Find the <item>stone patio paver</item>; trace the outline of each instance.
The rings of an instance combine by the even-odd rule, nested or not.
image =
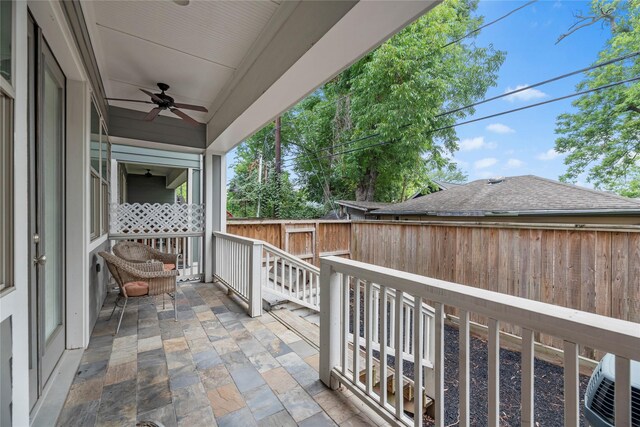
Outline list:
[[[96,324],[57,425],[108,426],[134,426],[136,421],[153,420],[162,422],[166,427],[183,426],[282,426],[348,425],[375,424],[340,391],[330,391],[318,379],[318,350],[268,314],[252,319],[218,284],[184,283],[179,285],[175,302],[166,296],[164,309],[162,297],[133,299],[128,304],[118,336],[113,337],[120,312],[109,319],[116,294],[109,294]],[[174,306],[178,313],[178,321],[174,321]]]

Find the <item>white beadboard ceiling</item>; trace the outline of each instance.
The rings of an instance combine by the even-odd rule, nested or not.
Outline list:
[[[170,0],[139,0],[135,1],[98,1],[82,2],[108,98],[149,99],[138,88],[159,92],[156,82],[164,82],[171,86],[168,92],[178,102],[202,105],[210,109],[217,96],[232,79],[234,74],[271,19],[279,4],[272,1],[213,1],[193,0],[186,6],[180,6]],[[149,104],[110,101],[111,105],[148,112],[153,106]],[[188,110],[183,110],[199,122],[207,122],[214,112],[200,113]],[[164,115],[175,117],[172,113],[163,111]]]

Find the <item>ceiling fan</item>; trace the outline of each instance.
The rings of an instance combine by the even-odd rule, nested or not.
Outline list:
[[[201,124],[177,108],[179,108],[203,112],[208,112],[208,109],[202,106],[180,103],[175,103],[174,98],[164,93],[171,87],[164,83],[156,83],[161,92],[156,94],[144,89],[139,89],[144,93],[150,97],[152,101],[145,101],[129,99],[115,98],[105,98],[108,100],[156,104],[157,106],[150,111],[144,118],[145,121],[153,121],[160,113],[162,111],[167,109],[185,121],[194,126],[200,125]]]

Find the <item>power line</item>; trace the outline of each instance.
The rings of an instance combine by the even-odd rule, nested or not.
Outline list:
[[[510,96],[534,88],[544,85],[578,74],[596,69],[640,55],[640,51],[636,51],[610,60],[577,70],[554,77],[529,85],[495,96],[467,105],[451,110],[435,115],[434,118],[440,118],[464,110],[471,108],[496,100]],[[328,147],[322,148],[312,152],[312,154],[321,153],[328,150],[374,138],[380,136],[379,131],[369,135]],[[400,127],[400,129],[410,126],[412,124],[407,124]]]
[[[622,81],[616,82],[594,88],[563,96],[517,108],[466,121],[443,127],[442,127],[429,132],[432,133],[488,119],[536,107],[563,100],[570,98],[587,94],[624,84],[640,80],[640,76],[632,78]],[[386,141],[377,143],[342,151],[328,155],[316,157],[319,161],[319,159],[332,157],[341,154],[345,154],[355,152],[389,144],[394,143],[394,141]],[[291,159],[291,160],[295,160],[299,158],[304,158],[307,156],[298,156]]]
[[[487,23],[467,33],[460,37],[437,48],[437,50],[441,50],[459,42],[479,32],[484,29],[497,23],[505,19],[511,15],[522,9],[527,7],[537,2],[539,0],[533,0],[528,2]],[[346,98],[352,94],[347,92],[347,94],[335,100],[336,102]],[[327,104],[317,107],[319,108],[327,108],[333,104]]]
[[[457,124],[436,129],[432,132],[435,132],[475,122],[492,118],[532,108],[578,96],[606,89],[627,83],[640,80],[640,76],[605,85],[575,93],[559,97],[533,104],[505,111],[458,123]]]
[[[516,8],[496,19],[475,29],[459,38],[448,43],[439,48],[443,49],[453,44],[457,43],[466,38],[504,19],[518,11],[532,4],[537,2],[537,0],[533,0],[529,2]]]

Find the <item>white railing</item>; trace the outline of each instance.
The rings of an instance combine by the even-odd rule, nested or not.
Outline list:
[[[260,316],[262,307],[262,260],[263,242],[257,240],[245,238],[218,232],[214,232],[214,276],[243,300],[248,304],[248,312],[251,317]]]
[[[179,281],[202,279],[203,275],[202,239],[204,235],[204,204],[152,204],[126,203],[124,204],[111,204],[109,221],[110,227],[109,238],[115,241],[126,240],[139,242],[164,252],[178,254],[178,264],[176,268],[180,271]]]
[[[266,242],[223,233],[215,232],[215,276],[248,303],[258,306],[256,301],[252,301],[249,290],[255,285],[254,296],[260,301],[265,290],[282,298],[316,311],[320,312],[320,269]],[[357,295],[354,304],[360,309],[366,297],[372,304],[371,314],[375,320],[380,316],[381,292],[379,285],[372,283],[367,284],[355,281],[349,285],[350,292]],[[423,331],[425,344],[422,349],[423,365],[430,370],[433,366],[433,347],[434,309],[423,302],[421,310],[425,327]],[[413,329],[407,326],[400,340],[401,355],[403,360],[414,361]],[[403,322],[407,323],[412,318],[415,305],[412,295],[404,294],[400,308]],[[373,322],[373,333],[370,338],[371,349],[380,353],[381,348],[378,322]],[[386,353],[392,354],[396,349],[395,330],[391,329],[385,348]],[[387,289],[388,310],[394,318],[396,309],[395,293]],[[359,335],[359,345],[364,347],[369,339],[361,328]],[[350,317],[351,325],[363,321],[359,315]],[[353,342],[353,327],[348,331],[350,342]],[[258,269],[260,277],[255,277]]]
[[[433,386],[425,375],[424,369],[413,369],[413,383],[418,391],[414,393],[413,414],[423,414],[423,395],[419,390],[426,387],[426,394],[434,397],[436,426],[444,426],[444,307],[456,307],[459,312],[459,426],[470,426],[470,340],[469,313],[475,313],[488,318],[488,405],[489,425],[498,426],[500,421],[499,376],[500,323],[505,322],[522,327],[521,408],[513,408],[520,411],[521,425],[534,426],[534,331],[558,337],[564,341],[564,425],[579,426],[580,416],[578,349],[581,345],[616,354],[615,417],[617,425],[631,425],[630,360],[640,360],[640,328],[638,324],[412,274],[336,257],[321,259],[320,377],[325,384],[335,389],[340,382],[391,423],[422,426],[423,416],[416,416],[412,419],[405,415],[403,393],[396,393],[392,403],[387,400],[388,382],[380,381],[378,388],[374,388],[372,336],[377,332],[381,342],[388,342],[391,329],[396,347],[391,355],[383,345],[380,352],[379,378],[387,378],[387,369],[402,372],[401,340],[412,330],[413,348],[423,348],[427,340],[424,334],[425,324],[423,316],[405,315],[400,303],[406,293],[414,298],[415,314],[425,300],[435,302],[435,331],[433,343],[434,365]],[[360,346],[354,346],[349,333],[349,320],[359,315],[358,298],[350,289],[353,280],[365,283],[364,292],[372,292],[374,282],[380,287],[379,329],[373,329],[378,320],[374,318],[373,301],[365,297],[364,331],[366,335],[364,355],[364,376],[360,376]],[[424,360],[419,352],[414,352],[413,366],[425,367]],[[394,375],[394,389],[402,390],[403,380],[401,375]],[[386,309],[390,294],[395,295],[395,313]],[[393,367],[386,366],[387,354],[394,357]]]
[[[269,291],[298,304],[319,312],[320,294],[320,269],[270,244],[263,242],[263,264],[264,268],[263,287],[269,290]]]

